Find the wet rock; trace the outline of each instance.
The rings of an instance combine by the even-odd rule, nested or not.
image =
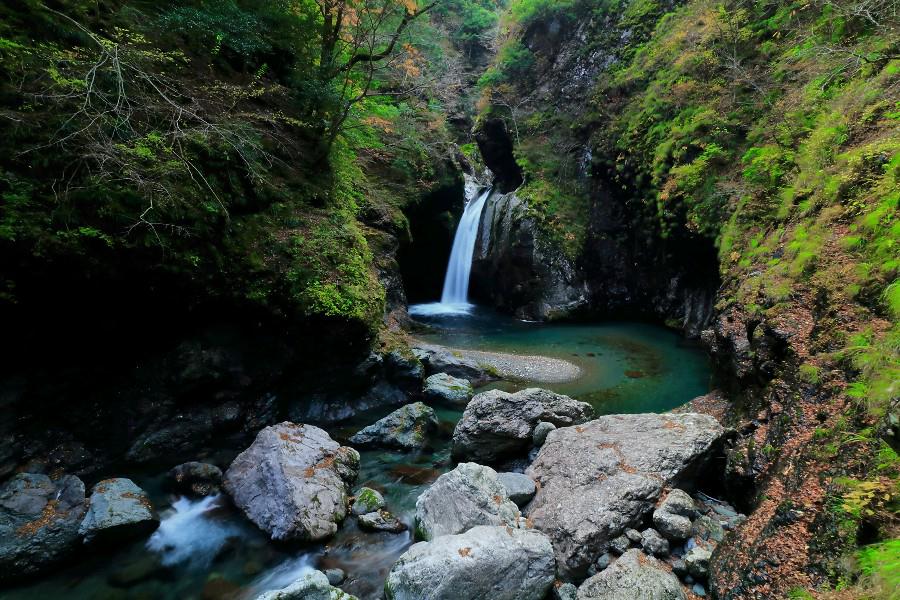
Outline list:
[[[407,526],[391,513],[385,510],[380,510],[359,516],[358,523],[360,528],[369,531],[380,531],[392,533],[400,533],[406,530]]]
[[[464,407],[471,399],[474,394],[474,390],[471,384],[468,380],[454,377],[446,373],[438,373],[428,377],[425,381],[425,386],[423,392],[426,400]]]
[[[692,593],[698,596],[702,597],[706,597],[706,589],[702,584],[696,583],[692,588]]]
[[[461,534],[438,537],[432,541],[417,543],[401,556],[392,568],[385,584],[385,593],[388,600],[458,600],[464,598],[489,598],[493,600],[543,600],[554,580],[555,568],[552,548],[549,539],[539,532],[499,526],[479,526]]]
[[[335,586],[340,585],[346,578],[346,573],[342,569],[338,568],[332,568],[330,569],[326,569],[324,572],[329,581],[330,585]]]
[[[621,535],[609,541],[609,549],[613,552],[619,555],[624,554],[631,546],[631,541],[626,535]]]
[[[564,583],[558,586],[555,586],[553,590],[554,594],[553,596],[555,600],[577,600],[577,587],[571,583]]]
[[[140,560],[130,562],[126,565],[112,573],[108,579],[108,583],[113,586],[126,588],[131,587],[143,581],[156,578],[163,578],[167,573],[167,568],[161,563],[156,555],[152,554],[148,554],[143,556]]]
[[[40,572],[69,554],[77,545],[79,526],[86,510],[85,491],[83,482],[75,476],[66,475],[55,481],[45,475],[21,473],[11,478],[0,490],[0,581],[8,581]]]
[[[684,557],[684,561],[686,569],[690,575],[699,580],[707,580],[709,573],[709,564],[711,556],[711,551],[704,547],[697,545],[690,549]]]
[[[114,478],[101,481],[93,487],[87,511],[79,529],[79,534],[83,536],[85,543],[98,542],[115,542],[152,533],[159,526],[159,518],[154,510],[146,493],[128,478]]]
[[[517,506],[522,507],[532,500],[536,492],[536,487],[533,481],[526,475],[519,473],[498,473],[498,479],[507,491],[509,499],[513,501]]]
[[[319,571],[313,571],[306,574],[287,587],[279,590],[267,592],[257,596],[256,600],[358,600],[356,597],[348,594],[330,584],[327,575]]]
[[[535,446],[538,447],[542,446],[550,432],[556,429],[556,425],[552,423],[544,421],[540,421],[535,427],[532,437],[532,441]]]
[[[526,472],[538,485],[538,492],[528,509],[528,515],[536,528],[551,536],[557,556],[560,572],[564,577],[575,578],[582,576],[613,539],[622,534],[627,528],[639,525],[652,510],[664,487],[674,485],[693,476],[724,431],[718,422],[705,414],[659,414],[609,415],[579,426],[560,428],[550,433],[533,464]]]
[[[633,549],[624,554],[610,567],[588,579],[578,589],[578,600],[674,600],[686,600],[686,596],[677,578],[666,570],[664,565],[655,559],[642,554],[639,550]]]
[[[467,380],[473,385],[478,385],[492,379],[485,369],[475,361],[455,355],[448,349],[441,346],[423,345],[413,347],[413,353],[423,364],[428,375],[439,373],[445,373],[451,376]]]
[[[330,438],[326,432],[314,426],[283,422],[260,431],[252,445],[238,456],[226,472],[224,484],[235,503],[250,520],[276,540],[294,540],[317,541],[332,536],[337,530],[337,526],[347,515],[349,496],[348,488],[358,475],[359,455],[354,449],[341,446]]]
[[[392,448],[407,451],[416,450],[425,447],[428,441],[428,436],[438,429],[438,421],[433,410],[420,401],[399,408],[382,419],[353,435],[349,440],[352,444],[362,447],[377,447]]]
[[[542,421],[551,423],[557,426],[567,426],[584,422],[594,414],[591,406],[568,397],[538,388],[530,388],[513,394],[497,390],[492,390],[476,395],[468,405],[454,432],[452,452],[454,457],[488,463],[495,463],[504,458],[527,452],[532,443],[534,431],[538,423]]]
[[[701,515],[693,522],[691,530],[691,537],[696,538],[715,543],[723,542],[725,533],[724,529],[720,523],[706,515]]]
[[[352,511],[354,515],[358,516],[374,512],[384,508],[386,504],[382,495],[378,491],[364,486],[357,491],[352,507]]]
[[[608,552],[606,552],[599,557],[595,563],[596,571],[599,572],[609,567],[609,565],[614,561],[614,556]]]
[[[691,535],[692,525],[691,519],[696,515],[696,507],[691,496],[679,489],[673,489],[653,513],[653,521],[656,528],[662,535],[668,539],[675,541],[687,539]]]
[[[472,463],[462,463],[453,470],[440,476],[416,501],[416,532],[423,540],[431,540],[440,536],[462,533],[478,525],[508,525],[515,528],[519,511],[515,504],[509,500],[506,489],[500,482],[496,473],[492,468]]]
[[[182,493],[198,496],[208,496],[218,494],[221,489],[223,474],[220,468],[210,464],[199,462],[187,462],[173,468],[168,474],[170,482],[173,488]]]
[[[649,528],[643,531],[642,536],[641,545],[645,553],[655,556],[660,557],[668,555],[670,550],[668,541],[661,536],[656,530]]]
[[[393,381],[406,382],[412,385],[419,384],[422,380],[424,376],[424,367],[420,360],[412,353],[407,354],[398,350],[394,350],[385,355],[383,360],[387,370],[387,374]]]

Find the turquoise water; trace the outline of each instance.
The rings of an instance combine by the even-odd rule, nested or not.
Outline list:
[[[223,499],[206,506],[163,493],[160,483],[163,477],[124,473],[146,489],[166,522],[166,537],[148,548],[146,539],[108,553],[83,552],[78,562],[28,585],[0,593],[0,600],[32,600],[48,598],[129,600],[134,599],[251,599],[262,591],[286,586],[308,568],[343,568],[349,577],[340,587],[364,600],[380,598],[384,579],[393,563],[413,541],[409,532],[399,535],[359,531],[353,518],[347,518],[336,535],[326,543],[293,548],[272,543]],[[546,325],[520,322],[477,309],[468,317],[422,319],[434,329],[418,336],[426,341],[464,348],[550,356],[572,361],[582,369],[582,376],[574,382],[540,385],[591,403],[600,414],[668,410],[708,391],[709,370],[704,353],[670,330],[641,323],[613,323],[589,325]],[[357,487],[368,486],[382,491],[389,509],[411,527],[418,495],[442,473],[452,468],[448,443],[462,411],[435,406],[441,426],[429,449],[412,455],[391,451],[363,451]],[[362,427],[388,414],[390,408],[367,412],[338,427],[329,428],[330,435],[342,442]],[[512,391],[535,384],[525,381],[495,383],[489,386]],[[228,449],[217,464],[224,468],[237,449]]]

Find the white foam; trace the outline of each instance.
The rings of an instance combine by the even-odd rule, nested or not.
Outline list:
[[[468,303],[449,303],[437,302],[435,303],[419,304],[411,305],[408,311],[411,316],[466,316],[470,314],[475,305]]]
[[[153,533],[147,543],[148,549],[161,555],[162,565],[171,566],[183,564],[196,567],[204,567],[210,564],[229,539],[240,535],[240,531],[236,524],[217,518],[209,513],[221,507],[220,496],[216,495],[197,500],[181,497],[172,506],[171,512],[163,518],[158,529]]]

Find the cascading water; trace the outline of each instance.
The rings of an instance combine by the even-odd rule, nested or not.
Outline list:
[[[468,300],[468,292],[473,256],[482,212],[492,190],[488,188],[476,198],[468,202],[456,231],[444,283],[441,302],[410,306],[410,314],[422,316],[444,314],[467,314],[472,307]]]

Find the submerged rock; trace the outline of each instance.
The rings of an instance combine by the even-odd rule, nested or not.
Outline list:
[[[270,591],[257,596],[256,600],[359,600],[354,596],[348,594],[337,588],[332,586],[326,574],[319,571],[311,571],[287,587],[279,590]]]
[[[214,465],[200,462],[187,462],[173,468],[168,474],[171,485],[179,492],[198,496],[208,496],[218,494],[221,488],[223,476],[221,469]]]
[[[428,377],[425,381],[423,393],[426,399],[437,402],[441,402],[457,406],[464,406],[470,401],[474,394],[474,390],[470,382],[466,379],[454,377],[446,373],[438,373]]]
[[[330,438],[326,432],[314,426],[283,422],[260,431],[252,445],[238,456],[226,472],[224,484],[235,503],[250,520],[276,540],[294,540],[317,541],[332,536],[337,530],[337,524],[348,515],[349,486],[357,477],[359,465],[359,453],[352,448],[341,446]]]
[[[536,493],[536,487],[533,481],[526,475],[519,473],[498,473],[498,479],[507,491],[510,500],[520,507],[524,506],[533,498]]]
[[[79,529],[79,534],[83,536],[86,544],[95,541],[102,542],[112,542],[148,534],[155,530],[159,524],[159,518],[154,510],[146,493],[132,481],[126,478],[114,478],[101,481],[94,486],[90,497],[88,509]]]
[[[686,600],[686,596],[677,578],[666,570],[665,566],[654,558],[646,556],[635,548],[627,552],[608,568],[588,579],[578,589],[577,600]]]
[[[548,538],[537,531],[495,526],[480,526],[458,535],[446,535],[429,542],[417,543],[401,556],[392,568],[385,584],[385,594],[388,600],[453,600],[481,598],[495,600],[543,600],[554,580],[555,567],[552,547]]]
[[[526,454],[533,441],[533,434],[539,422],[547,422],[557,426],[567,426],[584,422],[593,416],[593,410],[590,405],[559,394],[537,388],[530,388],[512,394],[498,390],[492,390],[476,395],[468,405],[454,431],[452,452],[454,457],[488,463],[495,463],[500,460],[518,454]]]
[[[386,503],[382,495],[377,491],[371,488],[363,487],[357,491],[352,507],[352,511],[354,515],[358,516],[380,510],[385,507]]]
[[[453,470],[440,476],[416,501],[416,532],[422,539],[429,540],[445,535],[458,534],[478,525],[507,525],[515,527],[519,515],[517,507],[508,497],[506,489],[500,482],[496,473],[492,468],[472,463],[462,463]]]
[[[83,482],[75,476],[66,475],[55,481],[45,475],[21,473],[11,478],[0,490],[0,581],[7,581],[37,573],[68,555],[76,546],[78,538],[78,529],[86,510],[85,491]]]
[[[561,428],[550,433],[534,462],[525,473],[538,483],[537,495],[529,506],[528,515],[536,528],[547,533],[552,539],[557,556],[560,573],[567,578],[581,577],[613,539],[621,535],[630,527],[638,526],[651,511],[665,486],[678,485],[683,479],[692,477],[724,430],[715,419],[705,414],[660,414],[608,415],[580,426]]]
[[[370,531],[380,531],[392,533],[400,533],[406,530],[407,526],[391,513],[385,510],[379,510],[358,517],[359,528]]]
[[[438,421],[433,410],[420,401],[402,407],[394,411],[382,419],[358,432],[349,439],[350,443],[362,447],[378,447],[393,448],[407,451],[420,449],[426,446],[429,435],[436,431],[438,426]]]

